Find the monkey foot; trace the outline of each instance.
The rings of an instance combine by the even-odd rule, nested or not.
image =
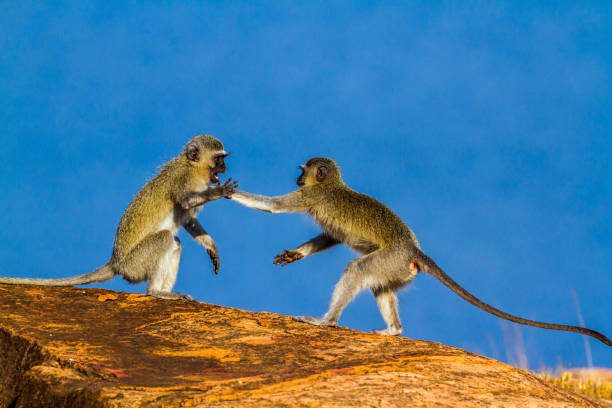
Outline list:
[[[178,294],[181,296],[177,299],[181,300],[192,301],[196,301],[195,298],[190,295],[186,294]]]
[[[148,295],[158,298],[162,299],[173,300],[178,300],[195,301],[195,298],[187,294],[183,294],[175,292],[150,291],[152,292],[148,292]]]
[[[397,336],[401,334],[403,330],[401,329],[403,328],[388,328],[386,329],[378,329],[372,330],[372,333],[375,334],[386,335]]]
[[[295,316],[294,315],[293,320],[310,324],[320,326],[335,326],[336,322],[331,321],[321,318],[317,318],[309,316]]]

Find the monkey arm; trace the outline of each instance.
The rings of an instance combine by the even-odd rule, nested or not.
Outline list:
[[[224,184],[208,188],[208,189],[202,192],[191,192],[187,193],[178,199],[179,205],[184,209],[189,209],[203,205],[208,202],[216,200],[225,197],[229,198],[234,192],[238,185],[237,181],[232,181],[230,177]]]
[[[193,217],[186,222],[183,226],[188,233],[199,243],[205,248],[213,264],[215,274],[218,274],[220,264],[219,260],[218,251],[216,246],[211,236],[206,232],[197,219],[198,218]]]
[[[184,209],[189,209],[203,205],[208,202],[216,200],[222,197],[222,195],[216,187],[212,187],[203,192],[191,192],[186,194],[179,199],[179,205]]]
[[[340,243],[339,241],[335,239],[324,233],[322,233],[316,237],[306,242],[298,247],[294,251],[301,253],[304,257],[315,253],[323,251],[332,247]]]
[[[284,266],[290,263],[298,260],[315,253],[320,252],[340,243],[341,242],[337,240],[324,233],[323,233],[301,245],[297,248],[293,250],[284,250],[284,252],[275,256],[274,264]]]
[[[231,195],[230,199],[238,202],[247,207],[271,213],[277,213],[300,212],[308,210],[308,206],[305,205],[301,191],[299,190],[282,196],[274,197],[270,197],[248,193],[241,191],[236,191]]]

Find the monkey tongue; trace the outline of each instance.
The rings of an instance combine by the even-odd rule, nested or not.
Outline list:
[[[215,172],[211,172],[210,178],[211,182],[217,183],[219,182],[219,178]]]

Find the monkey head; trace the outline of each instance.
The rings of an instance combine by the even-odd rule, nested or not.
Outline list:
[[[299,166],[303,173],[297,178],[296,184],[301,187],[311,186],[324,183],[338,182],[342,182],[340,167],[332,159],[326,158],[312,158],[304,165]]]
[[[219,182],[218,174],[226,172],[226,167],[224,159],[229,154],[224,150],[222,142],[211,135],[198,135],[191,139],[187,144],[184,150],[184,154],[187,160],[191,165],[207,169],[208,171],[210,182],[217,183]]]

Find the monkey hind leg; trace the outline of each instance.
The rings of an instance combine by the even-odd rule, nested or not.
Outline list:
[[[184,300],[194,301],[195,299],[190,295],[172,292],[177,276],[182,248],[180,241],[177,237],[173,237],[173,243],[171,247],[160,259],[156,270],[151,274],[147,291],[149,295],[163,299]]]
[[[164,299],[176,299],[193,300],[192,296],[171,292],[177,275],[181,249],[180,241],[168,230],[163,230],[146,236],[124,259],[115,261],[115,266],[119,273],[127,280],[132,283],[148,281],[147,294]]]
[[[295,320],[321,326],[332,326],[336,325],[343,310],[354,297],[363,289],[368,287],[372,288],[385,286],[389,279],[389,273],[394,270],[393,265],[395,265],[392,255],[389,251],[378,250],[354,260],[349,263],[342,276],[336,285],[333,292],[329,308],[323,318],[316,318],[308,316],[298,316],[293,319]]]
[[[378,329],[371,331],[376,334],[393,335],[400,335],[402,332],[402,328],[398,308],[398,300],[394,290],[390,289],[383,290],[375,290],[374,293],[379,309],[383,318],[387,324],[387,329]]]
[[[399,335],[403,332],[399,315],[397,291],[411,282],[417,275],[419,270],[418,265],[412,262],[406,267],[399,262],[395,262],[396,267],[390,269],[391,273],[387,274],[387,281],[385,285],[377,288],[373,288],[373,292],[377,302],[381,314],[387,325],[387,329],[378,329],[371,331],[376,334],[393,335]]]

